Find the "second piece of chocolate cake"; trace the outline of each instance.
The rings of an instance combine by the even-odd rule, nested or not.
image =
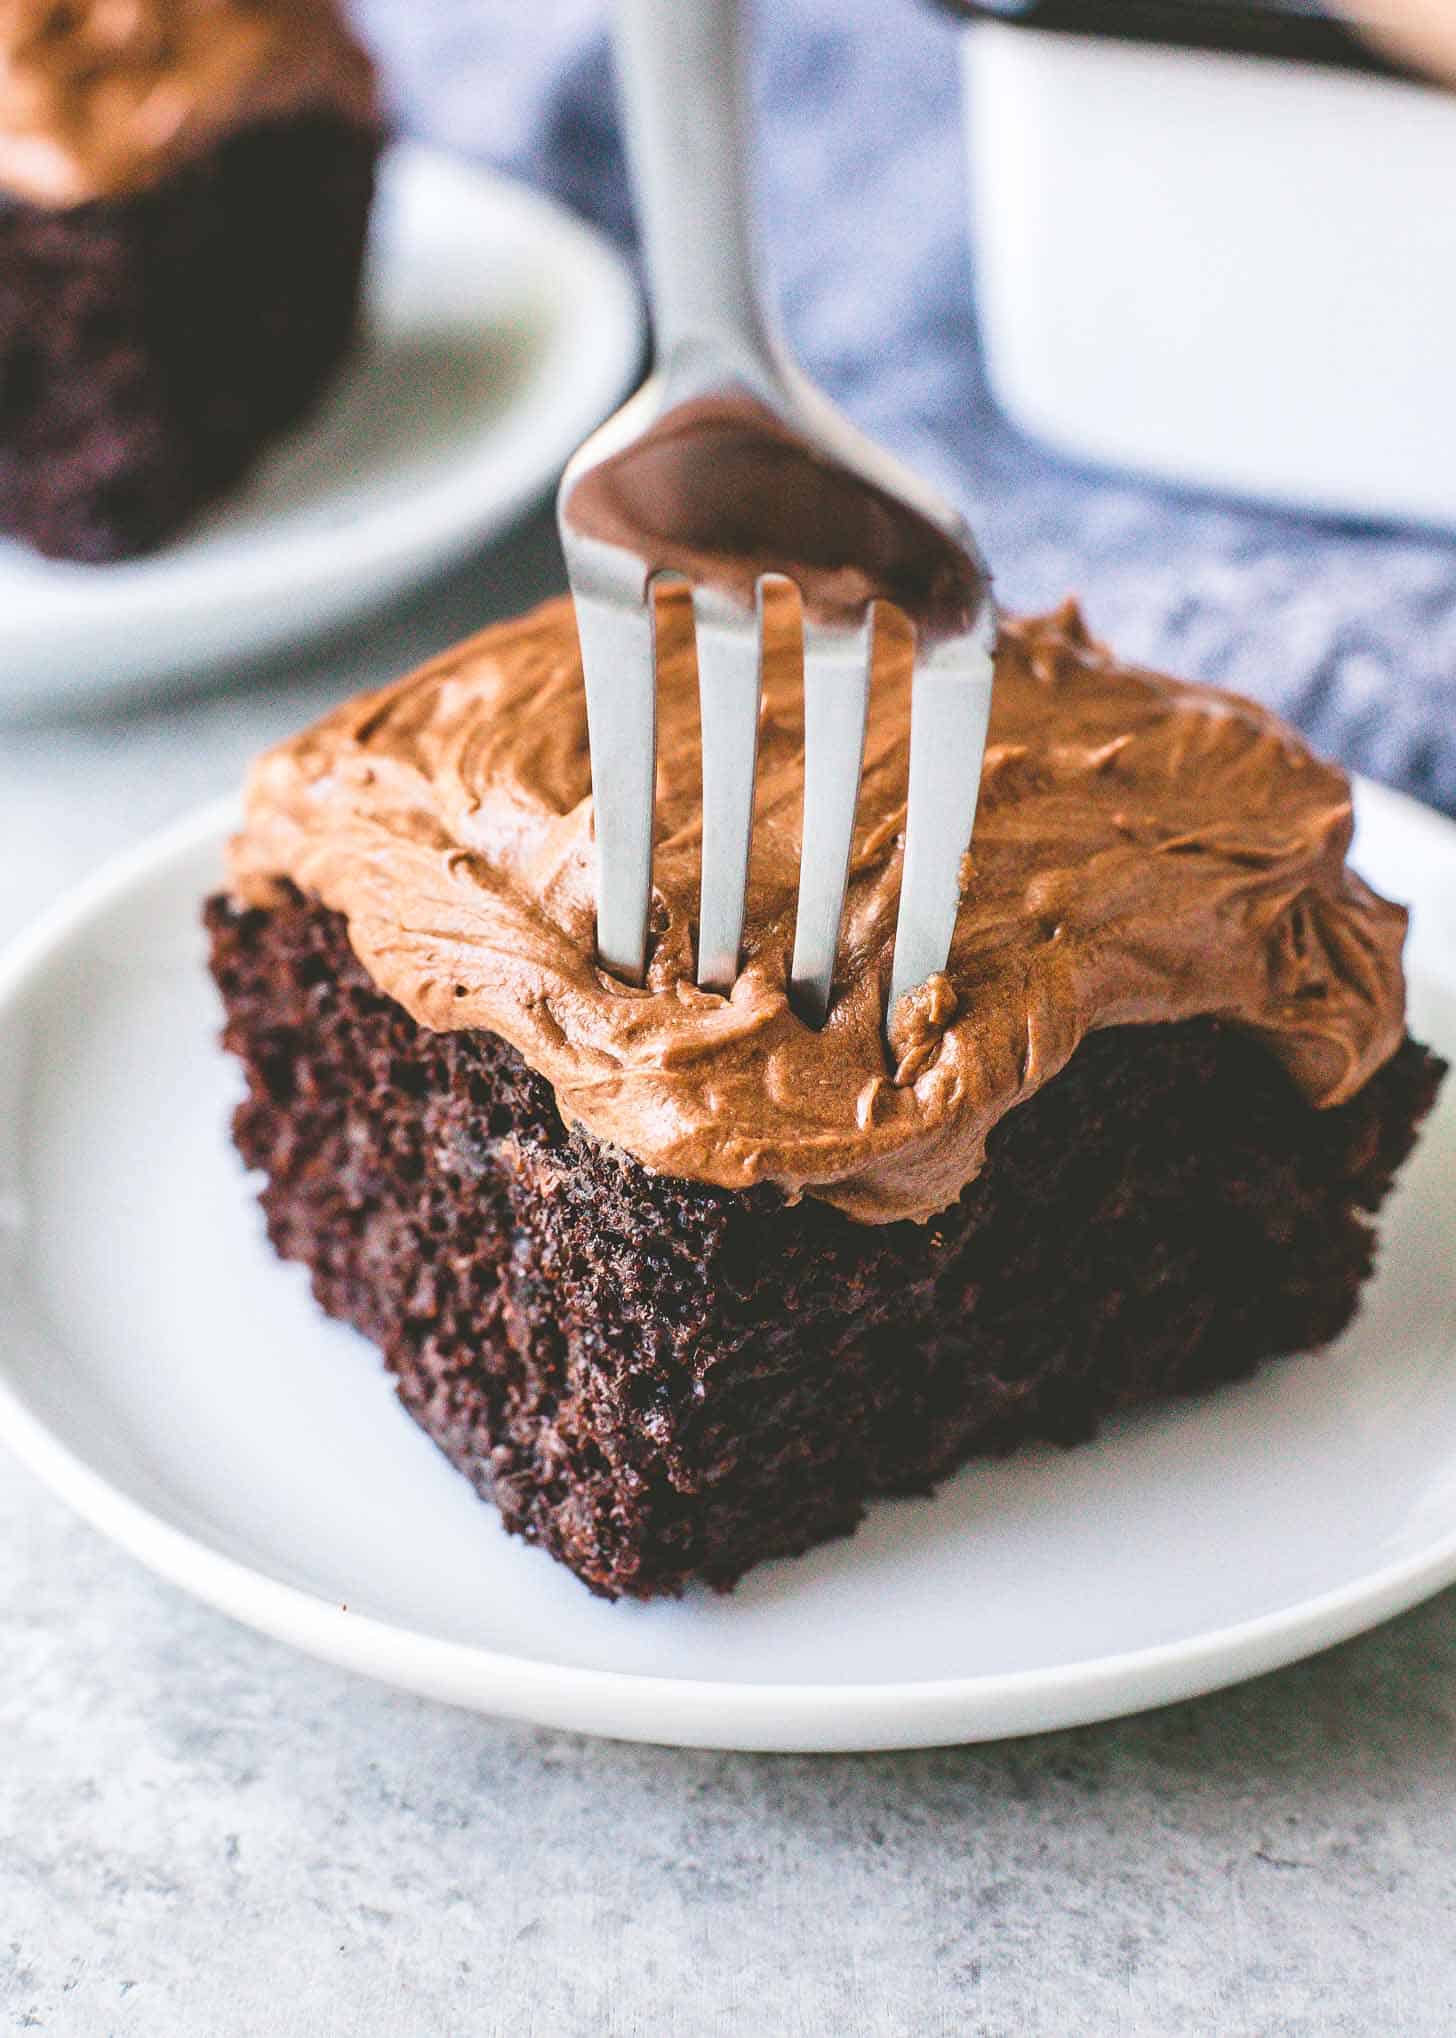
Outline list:
[[[590,790],[571,612],[557,603],[330,717],[257,767],[229,895],[208,909],[228,1039],[249,1080],[235,1126],[279,1251],[308,1265],[319,1302],[379,1344],[408,1408],[507,1521],[605,1595],[674,1593],[695,1576],[726,1586],[753,1564],[849,1530],[874,1494],[924,1490],[969,1456],[1039,1436],[1075,1442],[1109,1411],[1241,1376],[1270,1355],[1326,1344],[1348,1321],[1374,1256],[1370,1222],[1434,1095],[1440,1066],[1404,1034],[1400,915],[1348,872],[1348,788],[1272,717],[1248,704],[1119,667],[1064,613],[1006,629],[970,883],[947,974],[882,1026],[903,809],[905,671],[878,674],[848,911],[847,969],[826,1029],[804,1028],[784,997],[795,867],[798,730],[790,661],[769,659],[748,951],[731,999],[691,985],[697,739],[687,634],[667,626],[660,674],[661,773],[653,955],[645,990],[615,984],[592,961]]]
[[[365,237],[381,136],[371,66],[329,0],[284,5],[278,0],[151,0],[125,8],[23,0],[0,17],[0,528],[50,556],[101,562],[150,549],[241,476],[262,449],[306,412],[341,361],[356,327]]]

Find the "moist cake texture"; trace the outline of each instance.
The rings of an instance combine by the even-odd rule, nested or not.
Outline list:
[[[53,556],[96,562],[147,550],[240,477],[264,446],[308,411],[344,355],[356,327],[366,226],[382,132],[371,65],[330,0],[85,0],[16,0],[0,9],[0,529]]]
[[[901,1007],[887,1053],[879,1021],[903,825],[905,661],[877,674],[841,986],[821,1035],[787,1010],[788,868],[797,850],[787,780],[796,751],[791,644],[774,637],[765,688],[762,800],[744,974],[730,999],[691,986],[696,746],[690,649],[680,615],[664,622],[654,946],[646,988],[618,986],[591,959],[589,778],[570,610],[556,603],[327,718],[255,768],[229,894],[209,906],[215,972],[248,1089],[234,1126],[279,1252],[308,1266],[319,1302],[378,1344],[410,1412],[515,1529],[607,1596],[674,1593],[695,1577],[728,1586],[754,1563],[850,1530],[874,1494],[924,1491],[966,1458],[1036,1437],[1075,1442],[1111,1411],[1241,1377],[1267,1356],[1324,1345],[1349,1321],[1375,1251],[1371,1220],[1434,1097],[1441,1066],[1405,1033],[1400,914],[1347,871],[1348,788],[1262,709],[1118,666],[1069,611],[1007,625],[966,902],[946,978]]]

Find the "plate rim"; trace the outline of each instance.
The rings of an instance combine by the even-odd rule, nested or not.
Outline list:
[[[430,1634],[341,1606],[221,1551],[117,1487],[32,1412],[10,1379],[0,1351],[0,1440],[57,1498],[148,1568],[228,1616],[319,1659],[403,1689],[496,1716],[610,1738],[663,1745],[766,1752],[863,1752],[969,1743],[1085,1725],[1216,1691],[1353,1638],[1456,1581],[1456,1525],[1422,1550],[1369,1571],[1362,1578],[1259,1615],[1171,1642],[1063,1664],[951,1678],[820,1684],[685,1678],[562,1663]],[[0,1032],[29,988],[87,926],[136,889],[226,838],[239,822],[239,799],[231,794],[197,809],[119,855],[70,890],[0,951]],[[1389,787],[1357,778],[1357,803],[1427,833],[1456,861],[1456,821]]]
[[[98,675],[89,656],[99,632],[142,630],[161,617],[200,627],[214,614],[235,618],[245,605],[225,592],[237,564],[225,558],[179,559],[171,547],[95,570],[72,562],[36,561],[40,571],[58,564],[65,573],[45,602],[51,618],[0,626],[0,723],[45,717],[84,705],[197,686],[234,670],[311,646],[405,596],[510,530],[533,506],[546,500],[569,453],[626,395],[645,359],[647,322],[644,302],[629,260],[601,229],[550,194],[486,162],[416,137],[400,136],[386,144],[379,180],[430,177],[472,188],[513,241],[533,228],[542,251],[541,272],[557,279],[587,270],[594,307],[593,338],[557,378],[551,407],[564,418],[550,463],[514,461],[493,489],[481,490],[482,462],[474,456],[421,491],[404,526],[380,514],[348,520],[343,534],[328,521],[263,549],[264,586],[257,587],[258,567],[248,563],[249,609],[262,602],[278,617],[336,585],[345,556],[358,597],[298,625],[248,634],[240,652],[218,646],[203,653],[178,645],[143,668],[124,665],[119,676]],[[285,448],[307,433],[340,392],[331,386],[312,414],[279,442]],[[64,667],[62,678],[16,677],[39,638],[42,671]],[[106,573],[105,601],[90,606],[100,582],[70,577]],[[65,614],[79,589],[88,596],[84,613]],[[555,320],[550,339],[558,344],[567,320]],[[376,204],[372,259],[380,260]],[[515,397],[499,415],[505,420],[520,407]]]

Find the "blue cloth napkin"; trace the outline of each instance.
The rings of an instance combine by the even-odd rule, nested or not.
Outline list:
[[[1456,542],[1422,534],[1292,517],[1079,470],[1032,444],[1004,421],[989,396],[978,349],[964,185],[956,29],[920,0],[764,0],[758,10],[761,208],[771,274],[790,339],[807,367],[862,425],[936,477],[973,519],[1008,607],[1039,607],[1078,592],[1094,628],[1127,655],[1270,702],[1344,762],[1456,812]],[[555,193],[628,246],[633,234],[600,0],[360,0],[361,24],[380,54],[401,125],[494,162]]]

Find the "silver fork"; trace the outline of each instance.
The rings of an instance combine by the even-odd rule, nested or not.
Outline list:
[[[697,974],[700,985],[728,991],[739,970],[750,850],[761,681],[761,587],[781,575],[799,586],[804,638],[804,802],[791,998],[807,1023],[822,1024],[829,1007],[862,769],[876,602],[893,602],[916,630],[905,843],[887,1016],[901,996],[946,964],[959,901],[961,869],[972,831],[989,707],[996,624],[988,577],[966,524],[915,475],[855,430],[789,359],[763,309],[755,284],[745,152],[744,0],[615,0],[618,63],[654,313],[655,369],[643,388],[579,450],[564,474],[557,508],[579,632],[586,689],[597,855],[597,945],[603,967],[636,984],[645,974],[651,884],[655,757],[655,663],[652,583],[659,574],[686,577],[692,588],[701,702],[703,824]]]

